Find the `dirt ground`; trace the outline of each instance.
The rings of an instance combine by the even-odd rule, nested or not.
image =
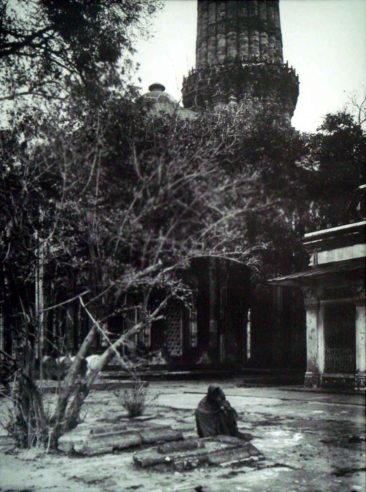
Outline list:
[[[298,492],[335,491],[366,492],[365,430],[364,399],[362,395],[331,394],[320,392],[305,392],[296,387],[268,388],[240,387],[241,380],[221,382],[228,399],[240,415],[240,430],[251,433],[254,437],[252,442],[266,457],[257,467],[206,467],[186,472],[162,471],[136,468],[132,461],[133,450],[92,457],[70,457],[59,453],[49,454],[37,449],[22,451],[9,449],[3,444],[0,454],[0,491],[87,491],[91,492],[138,491],[158,492],[183,491],[222,492],[241,491],[252,492]],[[150,384],[150,396],[156,396],[149,406],[147,411],[153,415],[153,422],[181,429],[186,437],[196,436],[193,410],[206,391],[208,382],[159,382]],[[116,419],[124,413],[117,398],[112,391],[94,391],[87,400],[85,422],[90,424],[108,418]],[[3,399],[0,403],[3,420],[7,405]]]

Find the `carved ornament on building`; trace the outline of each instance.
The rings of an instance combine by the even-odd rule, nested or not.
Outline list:
[[[350,289],[352,293],[352,295],[355,299],[356,301],[363,302],[365,301],[366,297],[365,285],[360,283],[360,284],[353,285]]]
[[[305,308],[314,308],[318,306],[319,304],[319,292],[317,287],[303,287],[302,290],[304,297],[304,302]]]
[[[298,84],[298,77],[294,69],[286,64],[261,62],[236,58],[236,59],[225,63],[213,65],[205,68],[191,70],[188,76],[183,80],[183,100],[184,106],[189,108],[210,106],[219,101],[229,103],[229,96],[235,96],[239,103],[255,98],[268,105],[278,105],[278,109],[282,112],[288,112],[291,116],[294,111],[299,93]]]

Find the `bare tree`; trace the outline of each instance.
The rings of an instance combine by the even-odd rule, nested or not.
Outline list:
[[[0,0],[0,78],[1,84],[0,101],[11,100],[26,96],[39,99],[58,100],[68,97],[73,90],[80,91],[90,100],[101,95],[101,92],[125,85],[128,68],[131,62],[135,34],[146,31],[146,22],[162,4],[156,0],[118,0],[91,2],[86,3],[76,0],[65,2],[36,0],[31,2],[25,2],[21,0]]]
[[[356,123],[362,128],[365,129],[366,117],[366,92],[365,88],[362,94],[353,93],[349,95],[348,101],[345,107],[345,110],[351,113],[355,118]]]
[[[77,425],[81,408],[98,374],[133,336],[160,318],[169,300],[178,297],[189,301],[190,290],[179,274],[196,256],[211,255],[223,257],[250,258],[253,248],[243,238],[243,218],[254,209],[260,214],[271,207],[270,201],[262,199],[260,188],[255,182],[256,172],[248,169],[246,173],[233,174],[221,160],[223,146],[227,150],[236,143],[239,127],[221,114],[215,119],[191,123],[177,117],[153,117],[126,100],[91,115],[78,127],[68,119],[54,123],[50,120],[33,125],[30,139],[24,133],[7,145],[13,148],[4,167],[3,203],[6,213],[4,224],[3,265],[4,284],[17,300],[15,309],[9,316],[14,324],[14,330],[23,341],[23,359],[18,364],[19,397],[17,420],[31,422],[39,439],[56,447],[59,436]],[[53,414],[46,417],[40,390],[34,381],[35,359],[42,360],[46,330],[45,315],[76,298],[90,321],[91,327],[75,357],[61,388]],[[111,342],[105,326],[111,314],[130,310],[133,296],[141,314],[139,321]],[[92,372],[82,376],[81,369],[86,356],[90,353],[96,337],[102,337],[107,347]],[[38,307],[31,299],[41,263],[47,300]],[[60,288],[68,294],[61,303],[55,295]],[[29,445],[29,435],[21,440]],[[128,363],[120,358],[122,365]]]

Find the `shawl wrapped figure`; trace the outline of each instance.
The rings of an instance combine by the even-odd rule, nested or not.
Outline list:
[[[207,437],[219,435],[226,435],[239,437],[240,434],[238,430],[237,423],[238,416],[235,410],[226,399],[224,392],[218,385],[210,385],[208,388],[207,394],[200,402],[195,412],[197,431],[199,437]]]

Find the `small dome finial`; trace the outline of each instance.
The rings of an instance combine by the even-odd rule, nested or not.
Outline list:
[[[165,90],[165,86],[163,84],[159,83],[153,83],[148,87],[149,91],[160,91],[164,92]]]

